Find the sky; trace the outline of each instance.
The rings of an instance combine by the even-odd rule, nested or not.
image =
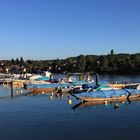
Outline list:
[[[15,59],[22,56],[25,59],[54,59],[58,58],[60,59],[69,57],[73,56],[77,56],[81,54],[86,55],[96,54],[99,55],[108,54],[112,48],[115,53],[140,53],[140,0],[0,0],[0,60],[5,59]]]

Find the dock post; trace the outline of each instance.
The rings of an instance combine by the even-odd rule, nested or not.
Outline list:
[[[11,98],[13,98],[13,79],[11,82]]]
[[[50,82],[52,80],[52,76],[51,73],[49,79],[50,77]]]
[[[99,84],[99,75],[97,73],[95,76],[96,78],[95,83],[96,81],[96,86],[100,85]]]

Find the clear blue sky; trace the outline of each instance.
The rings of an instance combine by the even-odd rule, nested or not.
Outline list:
[[[72,56],[76,56],[80,54],[108,54],[112,48],[117,53],[136,53],[140,52],[140,0],[0,0],[0,59],[7,59],[16,58],[21,56],[25,59],[47,59],[66,58]]]

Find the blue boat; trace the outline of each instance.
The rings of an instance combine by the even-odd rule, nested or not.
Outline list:
[[[118,89],[102,90],[96,90],[89,92],[84,92],[76,94],[74,96],[84,101],[91,101],[100,102],[115,101],[122,101],[120,100],[135,98],[140,97],[140,88],[130,89],[126,88],[128,89]]]

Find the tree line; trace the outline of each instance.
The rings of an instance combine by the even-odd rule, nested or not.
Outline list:
[[[15,73],[21,73],[25,72],[32,73],[41,73],[44,71],[50,71],[54,73],[84,73],[89,72],[93,73],[106,74],[140,74],[140,53],[132,54],[122,54],[124,53],[119,54],[115,54],[114,51],[115,50],[111,50],[109,54],[105,55],[80,55],[75,57],[71,57],[64,59],[60,59],[58,58],[54,60],[29,60],[29,59],[25,61],[22,57],[15,59],[15,61],[12,57],[12,60],[1,60],[0,63],[0,72]]]

